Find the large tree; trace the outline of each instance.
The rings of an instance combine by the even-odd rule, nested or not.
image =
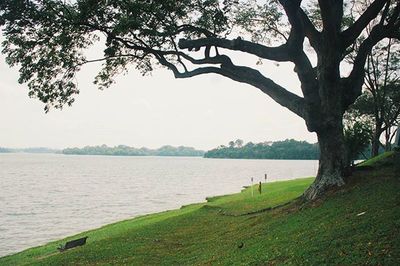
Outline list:
[[[47,103],[46,108],[62,106],[73,102],[73,96],[78,93],[74,77],[82,65],[94,61],[104,61],[103,68],[94,81],[101,87],[108,86],[113,82],[113,76],[133,65],[145,74],[158,65],[171,70],[176,78],[187,78],[210,73],[221,75],[238,82],[249,84],[259,89],[278,103],[304,119],[309,131],[317,133],[321,154],[317,178],[313,184],[304,194],[307,199],[313,199],[323,194],[328,188],[343,185],[347,159],[344,141],[342,119],[344,112],[360,95],[365,73],[364,68],[368,55],[373,47],[384,38],[400,38],[400,3],[396,0],[375,0],[356,17],[349,19],[347,13],[358,6],[356,1],[351,1],[351,5],[341,0],[319,0],[317,4],[312,1],[290,0],[267,1],[245,0],[184,0],[180,1],[164,0],[78,0],[74,1],[56,0],[1,0],[0,5],[0,21],[5,36],[4,49],[9,65],[20,67],[20,81],[28,84],[29,94]],[[301,85],[302,95],[297,95],[268,78],[268,73],[261,73],[257,68],[235,64],[230,51],[255,56],[263,60],[292,63]],[[106,36],[104,55],[96,60],[87,60],[83,52],[100,40],[101,34]],[[351,49],[356,49],[354,62],[349,71],[343,69],[341,65]],[[367,26],[371,28],[366,37],[362,37]],[[360,44],[356,48],[353,44],[358,40]],[[316,58],[314,65],[309,58]]]

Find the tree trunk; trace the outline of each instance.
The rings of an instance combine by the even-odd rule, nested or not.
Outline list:
[[[340,67],[341,54],[336,50],[331,48],[340,44],[335,44],[336,38],[327,33],[323,37],[324,42],[322,46],[322,49],[318,55],[318,62],[317,67],[319,99],[315,103],[309,101],[307,117],[305,118],[309,132],[316,132],[320,149],[320,155],[318,172],[314,183],[304,192],[303,197],[307,200],[313,200],[323,195],[328,189],[344,185],[345,169],[350,166],[350,162],[347,158],[347,149],[345,143],[343,131],[343,116],[346,109],[344,96],[344,91],[349,90],[340,81]]]
[[[391,140],[393,139],[391,138],[392,134],[391,127],[388,127],[385,131],[385,152],[391,151],[392,149]]]
[[[379,150],[380,144],[379,137],[374,131],[373,139],[372,137],[372,142],[371,157],[374,157],[378,155],[379,154]]]
[[[336,126],[327,128],[317,132],[320,150],[319,168],[316,179],[312,185],[305,191],[304,196],[306,200],[313,200],[324,194],[328,189],[341,186],[345,184],[344,177],[346,174],[346,170],[349,165],[347,158],[347,151],[344,140],[343,127],[340,120]]]
[[[400,147],[400,125],[398,125],[395,139],[395,145],[393,146],[397,147]]]
[[[379,154],[380,142],[380,136],[382,133],[382,123],[378,122],[376,123],[375,124],[375,129],[373,133],[372,142],[371,157],[374,157],[378,155]]]

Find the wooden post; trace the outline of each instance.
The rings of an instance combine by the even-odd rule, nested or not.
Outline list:
[[[254,196],[253,187],[253,177],[251,177],[251,192],[252,198]]]
[[[267,173],[265,173],[265,183],[267,183]]]
[[[260,180],[258,189],[260,194],[262,193],[262,183]]]

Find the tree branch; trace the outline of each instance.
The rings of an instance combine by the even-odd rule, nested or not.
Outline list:
[[[345,79],[348,84],[347,88],[351,88],[351,92],[345,92],[345,96],[346,102],[350,104],[361,94],[361,90],[364,80],[365,75],[365,71],[364,67],[368,56],[375,45],[380,41],[385,38],[392,37],[394,31],[397,30],[395,26],[377,24],[374,26],[369,35],[361,44],[359,48],[358,53],[355,59],[353,64],[353,68],[349,76]]]
[[[183,25],[178,26],[178,28],[176,32],[173,34],[178,34],[178,33],[186,31],[197,32],[204,34],[207,37],[215,37],[216,35],[212,32],[206,29],[191,25],[187,24],[183,24]]]
[[[290,61],[287,45],[283,45],[276,47],[269,47],[251,42],[243,40],[240,37],[236,39],[232,40],[221,38],[212,38],[203,38],[194,40],[182,39],[179,40],[178,45],[180,49],[189,49],[189,51],[193,49],[198,49],[201,47],[213,46],[227,49],[236,51],[240,51],[255,55],[261,58],[266,59],[282,62],[286,61]]]
[[[301,20],[303,24],[305,36],[307,37],[309,41],[311,46],[316,50],[318,50],[319,44],[321,40],[321,33],[316,29],[314,25],[304,11],[300,8],[299,9],[299,15]]]
[[[308,57],[305,53],[303,47],[304,39],[307,33],[311,42],[317,47],[319,46],[320,34],[316,29],[302,9],[300,8],[301,0],[293,1],[279,0],[279,1],[283,7],[291,25],[291,30],[289,38],[287,42],[289,54],[292,62],[295,64],[295,71],[297,74],[301,83],[302,91],[306,101],[309,101],[314,103],[319,103],[318,94],[318,90],[316,74]]]
[[[373,19],[377,17],[379,13],[385,5],[385,4],[389,5],[390,4],[390,0],[375,0],[364,12],[353,25],[352,25],[347,29],[341,33],[342,42],[344,47],[345,48],[346,48],[353,44],[354,42],[361,33]]]
[[[287,44],[289,48],[290,52],[298,51],[302,50],[304,38],[305,37],[304,30],[302,23],[300,19],[299,12],[301,0],[295,0],[291,1],[283,0],[278,0],[283,7],[288,18],[289,22],[291,25],[291,29],[289,37],[287,41]]]
[[[394,8],[392,13],[388,21],[388,25],[392,25],[397,24],[398,27],[399,23],[400,7],[400,2],[398,2],[395,8]]]
[[[270,97],[279,104],[287,108],[301,117],[305,117],[304,103],[304,99],[292,93],[264,76],[257,70],[247,67],[234,65],[228,57],[223,55],[197,60],[186,55],[184,58],[189,60],[195,64],[202,64],[206,63],[213,64],[220,64],[220,67],[202,67],[190,71],[180,72],[175,65],[167,61],[165,57],[160,54],[157,58],[161,64],[172,70],[176,78],[187,78],[210,73],[218,74],[239,82],[245,83],[253,86],[259,89]]]
[[[246,83],[258,88],[263,92],[269,96],[275,101],[279,104],[287,108],[299,116],[305,118],[305,106],[304,99],[290,92],[270,79],[265,77],[258,71],[254,69],[248,67],[240,66],[236,66],[232,64],[223,64],[220,69],[224,71],[223,75],[228,77],[236,81]]]
[[[168,51],[164,51],[152,48],[144,44],[138,44],[137,42],[120,37],[115,35],[111,32],[97,26],[87,25],[88,26],[105,33],[111,38],[119,42],[127,48],[130,49],[142,51],[148,54],[152,54],[160,64],[171,70],[176,78],[187,78],[210,73],[218,74],[229,78],[233,80],[251,85],[259,89],[268,95],[279,104],[287,108],[301,117],[305,117],[304,99],[282,87],[264,76],[258,71],[248,67],[240,66],[236,66],[231,62],[230,58],[224,55],[217,55],[213,57],[206,56],[204,59],[195,59],[184,53],[177,50]],[[208,37],[195,40],[189,40],[181,39],[178,43],[179,49],[198,49],[201,47],[210,47],[223,48],[237,51],[241,51],[258,56],[262,58],[278,61],[290,61],[289,53],[287,44],[276,47],[269,47],[243,40],[239,38],[234,40],[212,37]],[[193,64],[199,65],[204,64],[219,64],[221,67],[215,67],[209,66],[197,68],[193,70],[184,69],[181,72],[176,65],[166,57],[172,55],[187,60]]]

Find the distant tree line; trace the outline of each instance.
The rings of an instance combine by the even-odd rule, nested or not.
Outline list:
[[[0,147],[0,153],[60,153],[61,151],[56,149],[52,149],[43,147],[23,148],[8,148]]]
[[[204,156],[204,151],[195,149],[191,147],[187,147],[183,146],[175,147],[167,145],[162,147],[158,149],[140,148],[136,148],[123,145],[112,147],[105,145],[99,146],[88,146],[81,148],[69,148],[62,150],[62,154],[88,155],[100,155],[123,156]]]
[[[317,143],[311,144],[305,141],[297,141],[293,139],[287,139],[283,141],[255,143],[249,142],[244,145],[242,140],[238,139],[238,140],[229,142],[228,146],[221,145],[217,148],[210,150],[205,153],[204,157],[209,158],[233,158],[256,159],[319,159],[319,149]]]
[[[7,153],[11,152],[10,149],[0,147],[0,153]]]

